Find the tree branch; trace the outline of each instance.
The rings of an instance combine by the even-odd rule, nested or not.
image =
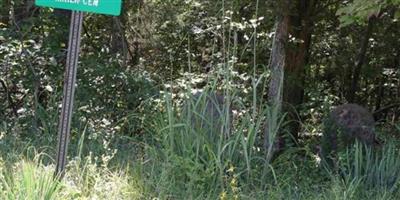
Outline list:
[[[393,108],[395,108],[400,107],[400,102],[398,102],[396,103],[390,104],[384,107],[373,112],[373,116],[375,117],[382,113],[383,112],[384,112]]]

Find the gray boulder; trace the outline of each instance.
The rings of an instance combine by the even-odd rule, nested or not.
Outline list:
[[[345,104],[336,107],[332,110],[324,121],[324,130],[322,138],[321,153],[324,158],[330,157],[334,157],[337,152],[346,149],[349,145],[353,144],[356,140],[362,143],[370,146],[374,146],[379,144],[379,142],[376,138],[375,131],[375,122],[372,114],[366,109],[359,105],[355,104]]]

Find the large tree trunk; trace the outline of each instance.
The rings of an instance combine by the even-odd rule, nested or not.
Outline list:
[[[296,109],[292,109],[303,102],[304,90],[304,83],[305,66],[308,61],[309,50],[311,42],[311,29],[312,24],[311,17],[316,5],[315,1],[298,0],[291,4],[291,1],[283,0],[278,3],[278,14],[275,35],[272,49],[270,66],[271,70],[271,79],[269,87],[268,96],[269,104],[280,110],[282,106],[282,101],[293,106],[283,106],[284,110],[289,113],[289,117],[291,122],[288,127],[290,132],[296,140],[298,136],[299,126]],[[267,154],[267,159],[271,158],[271,145],[280,144],[280,147],[274,147],[278,153],[284,145],[284,140],[282,136],[278,135],[276,141],[270,141],[269,122],[267,118],[267,124],[264,131],[264,144]]]
[[[316,5],[315,1],[301,0],[297,0],[295,4],[294,10],[291,15],[289,23],[289,27],[290,41],[286,48],[285,73],[283,97],[283,101],[288,104],[285,110],[287,112],[291,122],[288,126],[289,130],[295,139],[297,139],[300,128],[299,118],[297,112],[298,106],[303,104],[304,94],[305,67],[308,63],[309,57],[309,51],[311,43],[312,25],[313,24],[312,15]]]
[[[367,50],[368,50],[369,39],[372,33],[372,30],[374,21],[374,17],[371,17],[368,22],[368,24],[365,31],[364,36],[362,40],[361,46],[355,65],[352,75],[351,83],[347,96],[347,101],[350,103],[356,103],[357,101],[357,97],[356,93],[358,92],[359,88],[360,75],[364,64],[366,59]]]

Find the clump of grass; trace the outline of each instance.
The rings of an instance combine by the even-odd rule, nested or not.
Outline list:
[[[29,143],[19,140],[11,140],[12,135],[5,135],[0,141],[0,199],[10,200],[21,199],[47,200],[58,199],[143,199],[144,188],[139,175],[135,172],[136,170],[123,165],[117,165],[113,168],[108,164],[115,154],[110,150],[106,155],[101,152],[94,152],[87,155],[83,151],[85,133],[83,133],[77,147],[76,157],[70,158],[64,178],[60,181],[54,178],[54,160],[44,152],[49,150],[48,148],[41,148],[41,153],[32,146],[35,142]]]
[[[347,180],[336,176],[333,180],[328,183],[330,184],[325,186],[323,192],[313,195],[314,199],[330,199],[334,200],[345,199],[366,199],[387,200],[395,200],[400,198],[399,192],[390,191],[384,188],[370,188],[366,186],[363,180],[356,178],[348,178]]]
[[[6,169],[2,160],[0,160],[0,199],[8,200],[23,199],[45,200],[62,199],[143,199],[143,187],[138,175],[133,177],[130,169],[112,170],[97,165],[91,161],[94,158],[87,157],[83,165],[77,165],[76,160],[70,162],[68,169],[64,178],[61,182],[54,178],[54,165],[44,165],[39,159],[27,160],[24,159],[16,163],[11,167]]]
[[[62,182],[64,186],[63,193],[73,199],[143,199],[143,187],[140,180],[137,177],[130,173],[132,171],[128,168],[111,170],[105,165],[98,165],[96,157],[91,154],[81,159],[75,158],[69,164],[64,178]]]
[[[111,149],[109,142],[107,140],[103,139],[102,147],[95,148],[98,152],[89,151],[85,156],[84,148],[86,135],[87,133],[85,128],[78,142],[77,143],[76,156],[69,161],[65,175],[62,181],[64,186],[63,193],[73,199],[142,199],[144,190],[138,176],[134,176],[134,173],[128,167],[116,166],[113,169],[110,165],[110,162],[117,153],[117,149]]]
[[[61,198],[62,196],[60,192],[61,190],[61,185],[58,181],[53,178],[53,167],[49,166],[47,167],[41,164],[40,159],[41,155],[39,153],[33,161],[23,160],[14,164],[13,168],[8,169],[0,168],[0,186],[1,190],[0,195],[1,199],[9,200],[22,199],[36,199],[40,200],[55,199]],[[3,162],[0,160],[1,164]]]
[[[361,180],[364,185],[369,188],[382,188],[391,192],[398,191],[398,187],[400,182],[400,152],[394,143],[389,143],[385,145],[380,149],[374,150],[357,142],[353,147],[348,149],[339,161],[339,173],[345,178],[346,182],[354,179],[357,180]]]

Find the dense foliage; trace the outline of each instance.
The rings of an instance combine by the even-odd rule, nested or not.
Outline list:
[[[66,177],[59,183],[51,177],[54,166],[58,120],[61,104],[70,15],[69,11],[36,7],[33,0],[0,0],[0,199],[141,199],[145,198],[180,199],[400,199],[400,165],[398,148],[400,144],[400,0],[318,0],[274,1],[244,0],[217,1],[205,0],[124,0],[122,16],[115,17],[86,13],[83,25],[82,40],[73,120],[69,161]],[[356,143],[343,145],[338,149],[334,165],[326,167],[320,159],[321,138],[324,128],[323,121],[333,107],[346,103],[359,104],[371,112],[376,121],[374,133],[383,144],[376,148]],[[216,102],[206,94],[220,95],[223,100]],[[195,124],[206,123],[211,119],[215,124],[206,126]],[[210,103],[218,103],[209,108]]]

